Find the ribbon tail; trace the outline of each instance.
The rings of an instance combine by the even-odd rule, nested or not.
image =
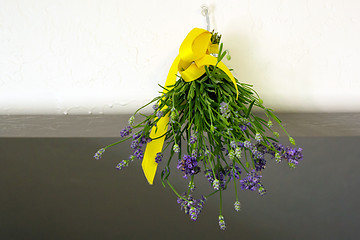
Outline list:
[[[154,139],[146,145],[146,147],[142,163],[142,168],[145,176],[149,184],[152,185],[154,180],[158,164],[155,161],[156,154],[162,151],[163,146],[165,139],[169,121],[169,113],[159,119],[156,126],[153,127],[150,133],[150,139]],[[174,61],[169,71],[164,87],[169,90],[173,87],[167,87],[176,84],[176,75],[178,71],[178,65],[180,60],[179,55]],[[165,107],[160,110],[163,111],[167,108]],[[168,91],[164,90],[164,94]]]
[[[229,77],[234,85],[234,86],[236,90],[236,101],[238,98],[238,94],[239,96],[237,84],[235,79],[230,71],[224,63],[220,62],[219,62],[217,66],[218,67],[223,71],[224,71],[227,76],[229,76]]]
[[[142,168],[145,176],[149,184],[152,185],[154,180],[158,164],[158,163],[155,162],[155,158],[158,152],[161,152],[162,150],[165,139],[165,135],[167,131],[169,120],[169,114],[168,114],[159,119],[159,120],[157,124],[157,128],[153,127],[150,134],[150,139],[155,139],[148,143],[147,144],[142,163]]]

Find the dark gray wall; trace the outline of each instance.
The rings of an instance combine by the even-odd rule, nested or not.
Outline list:
[[[135,162],[125,170],[117,171],[114,167],[123,158],[127,158],[130,153],[127,142],[105,153],[103,160],[96,161],[92,157],[98,148],[115,140],[108,138],[0,138],[0,188],[1,192],[0,205],[0,239],[206,239],[282,239],[359,239],[360,208],[359,203],[359,172],[360,166],[359,137],[337,137],[313,138],[297,137],[297,145],[304,148],[304,161],[295,169],[290,169],[284,164],[277,164],[271,161],[263,173],[263,182],[269,193],[262,197],[253,192],[240,191],[242,210],[238,213],[233,211],[234,194],[231,188],[224,193],[224,214],[228,229],[224,232],[218,229],[218,200],[216,196],[209,199],[197,222],[193,222],[180,209],[176,202],[176,198],[169,188],[164,189],[157,176],[154,186],[148,185],[141,171],[140,162]],[[188,183],[180,178],[172,178],[174,186],[180,189]],[[204,181],[200,181],[198,191],[210,192],[210,188]]]

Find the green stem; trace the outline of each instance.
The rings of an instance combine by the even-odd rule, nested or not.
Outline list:
[[[186,199],[179,194],[170,183],[168,179],[167,180],[166,179],[167,183],[169,186],[178,197],[186,201],[188,200]]]
[[[238,195],[236,182],[235,173],[234,167],[233,169],[233,176],[234,184],[236,199],[237,202],[238,200]],[[235,166],[235,161],[233,161],[233,165]]]
[[[208,198],[215,194],[216,193],[220,191],[218,190],[216,191],[215,191],[204,197]]]
[[[124,139],[117,142],[111,144],[103,148],[106,149],[113,146],[123,142],[133,137],[131,136],[129,137],[128,137]]]
[[[222,215],[222,192],[220,187],[219,191],[220,195],[219,193],[220,197],[220,215]]]
[[[193,186],[194,179],[194,175],[191,175],[191,179],[189,184],[188,191],[187,195],[189,195],[191,190],[192,184]]]

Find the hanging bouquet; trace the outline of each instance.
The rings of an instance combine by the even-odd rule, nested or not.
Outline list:
[[[257,191],[260,195],[264,195],[266,191],[261,181],[261,173],[266,165],[266,155],[278,162],[285,161],[293,169],[303,157],[301,148],[285,147],[278,142],[279,133],[272,130],[273,121],[277,123],[288,137],[291,144],[295,146],[295,141],[289,135],[271,109],[264,107],[263,102],[249,84],[239,82],[221,60],[225,57],[229,57],[228,52],[223,50],[223,43],[219,45],[221,36],[216,33],[197,28],[194,28],[185,38],[180,48],[179,53],[172,65],[165,84],[160,95],[144,106],[137,110],[129,120],[129,124],[120,133],[122,140],[100,149],[94,157],[99,160],[106,149],[122,142],[130,140],[133,153],[128,160],[122,160],[116,167],[119,171],[124,168],[135,159],[142,160],[142,167],[149,184],[153,183],[158,164],[164,161],[163,151],[169,149],[170,155],[166,162],[161,164],[163,168],[160,175],[163,186],[169,186],[177,196],[177,201],[183,211],[195,221],[202,210],[208,197],[218,192],[220,199],[219,225],[222,230],[226,228],[224,218],[222,214],[222,194],[229,185],[234,185],[236,196],[234,207],[236,211],[241,210],[237,192],[239,186],[243,190]],[[188,180],[187,190],[181,194],[172,186],[169,180],[172,171],[170,164],[172,160],[177,161],[177,171],[181,171],[184,178]],[[207,196],[202,195],[198,200],[191,195],[195,188],[195,176],[204,177],[209,181],[212,190]],[[149,105],[153,105],[153,114],[145,115],[138,111]],[[262,109],[266,115],[265,119],[255,115],[251,110],[255,107]],[[141,115],[141,121],[135,123],[135,115]]]

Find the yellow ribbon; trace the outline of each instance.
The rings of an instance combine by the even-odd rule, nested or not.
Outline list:
[[[208,31],[198,28],[193,28],[186,37],[180,47],[179,54],[175,59],[169,71],[164,87],[170,90],[168,86],[174,85],[176,81],[176,75],[179,71],[184,81],[189,82],[196,80],[206,72],[204,67],[210,65],[215,66],[217,63],[217,67],[224,71],[233,83],[238,94],[237,84],[233,76],[224,63],[218,62],[216,57],[210,55],[210,53],[218,53],[218,45],[210,43],[212,34]],[[169,113],[159,119],[157,123],[157,127],[153,127],[150,133],[150,138],[156,140],[153,140],[147,144],[144,155],[142,165],[143,171],[147,180],[148,180],[149,184],[153,184],[154,179],[158,163],[155,162],[156,154],[162,151],[163,146],[165,139],[169,121]],[[166,107],[160,110],[164,111]],[[167,93],[166,89],[163,93]]]

